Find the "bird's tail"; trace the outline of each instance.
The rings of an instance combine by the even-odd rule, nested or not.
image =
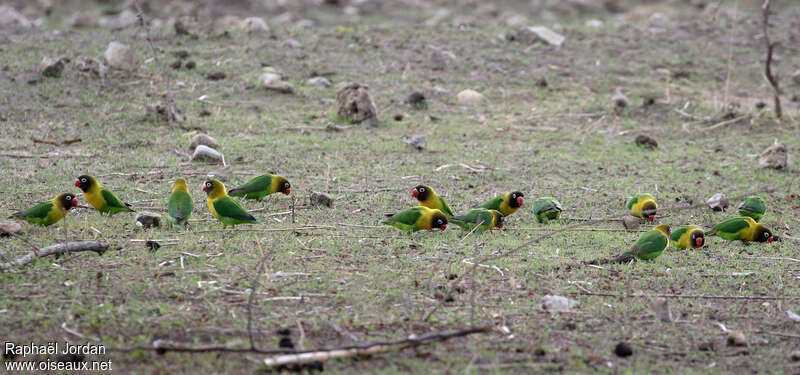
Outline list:
[[[637,259],[631,254],[629,253],[623,253],[623,254],[613,258],[604,258],[596,259],[582,263],[588,265],[599,265],[612,263],[616,263],[620,264],[624,263],[628,263]]]
[[[246,194],[243,189],[242,189],[234,188],[236,189],[232,189],[227,192],[229,196],[235,196],[240,197],[245,195]]]
[[[18,211],[9,216],[8,219],[17,218],[24,218],[25,216],[26,215],[22,212],[24,211]]]

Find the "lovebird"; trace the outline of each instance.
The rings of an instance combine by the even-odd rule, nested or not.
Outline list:
[[[255,177],[243,185],[229,191],[228,194],[231,196],[244,197],[245,199],[262,200],[268,195],[279,192],[288,195],[291,193],[291,185],[287,179],[281,176],[273,174],[266,174]]]
[[[740,203],[737,208],[740,215],[744,217],[752,217],[757,223],[763,217],[766,211],[766,205],[760,197],[756,196],[750,196]]]
[[[708,233],[708,235],[714,235],[729,241],[734,241],[739,240],[743,242],[765,242],[769,243],[773,242],[775,238],[770,230],[762,224],[758,223],[752,217],[738,217],[729,219],[715,225]]]
[[[634,257],[641,260],[651,260],[659,256],[670,244],[670,229],[668,224],[663,224],[655,227],[651,230],[642,234],[633,245],[631,249],[611,261],[613,262],[624,263],[634,259]]]
[[[518,191],[510,192],[498,196],[488,201],[479,207],[489,209],[493,209],[501,212],[504,216],[508,216],[516,212],[523,204],[523,200],[524,194]]]
[[[448,223],[448,219],[443,212],[437,209],[432,209],[422,206],[417,206],[402,211],[395,214],[386,214],[387,218],[380,223],[390,225],[395,227],[408,233],[424,230],[440,229],[445,230]]]
[[[688,226],[682,226],[671,233],[671,241],[677,249],[696,248],[701,248],[705,245],[704,231],[701,227],[694,225],[690,225]]]
[[[42,226],[49,226],[59,221],[65,217],[70,209],[78,205],[78,200],[73,194],[65,193],[59,193],[56,197],[49,201],[39,203],[32,207],[26,210],[17,212],[11,215],[8,219],[23,219],[30,223]]]
[[[134,212],[130,205],[121,201],[110,191],[105,189],[94,177],[86,175],[82,175],[75,180],[75,186],[79,187],[84,193],[86,200],[96,209],[102,214],[107,214],[111,216],[117,213],[124,212]]]
[[[538,199],[534,202],[533,207],[534,212],[537,222],[541,223],[546,221],[558,219],[560,217],[562,210],[560,203],[552,197],[543,197]]]
[[[170,221],[171,226],[181,225],[185,226],[194,209],[193,201],[188,191],[188,186],[186,180],[182,178],[177,178],[173,186],[172,192],[169,198],[167,208],[168,206],[169,223]]]
[[[213,216],[223,223],[223,230],[229,225],[234,226],[240,224],[261,224],[238,203],[227,194],[224,184],[216,179],[212,179],[205,182],[203,186],[203,190],[207,195],[207,202],[209,209]]]
[[[657,204],[655,199],[651,194],[641,193],[630,197],[627,203],[627,208],[629,209],[632,216],[648,220],[653,223],[657,209]]]
[[[418,185],[411,191],[411,195],[419,201],[419,205],[433,209],[437,209],[441,211],[449,218],[454,214],[443,198],[439,197],[432,187],[425,185]]]
[[[480,222],[479,228],[475,231],[481,232],[495,228],[501,229],[504,224],[504,215],[496,210],[489,210],[482,208],[475,208],[467,211],[463,214],[458,216],[454,216],[449,219],[449,222],[457,225],[463,229],[469,231],[473,230]]]

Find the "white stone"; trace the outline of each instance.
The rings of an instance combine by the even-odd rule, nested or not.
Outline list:
[[[590,19],[585,22],[585,26],[595,28],[600,28],[604,26],[604,25],[603,21],[596,19]]]
[[[321,76],[317,76],[312,78],[308,80],[308,84],[318,87],[330,87],[332,83],[326,78]]]
[[[566,297],[555,295],[547,295],[540,298],[539,307],[543,310],[551,312],[559,312],[568,311],[578,305],[578,302],[572,299]]]
[[[557,33],[546,27],[542,26],[534,26],[526,28],[526,32],[530,35],[534,37],[533,40],[540,40],[557,47],[561,46],[565,40],[565,37]]]
[[[457,94],[457,99],[459,103],[466,105],[471,105],[479,103],[484,100],[484,96],[480,93],[471,89],[467,89],[462,91]]]
[[[241,20],[240,25],[241,29],[249,33],[258,32],[262,32],[266,33],[269,32],[269,28],[266,22],[262,18],[258,17],[249,17]]]
[[[277,91],[283,93],[289,93],[293,92],[293,86],[289,83],[283,81],[281,75],[274,73],[263,73],[259,78],[259,82],[267,89]]]
[[[223,161],[223,155],[218,151],[214,149],[204,145],[198,145],[195,150],[192,156],[193,161],[219,162]]]
[[[133,54],[131,50],[127,45],[114,41],[109,43],[108,47],[104,54],[105,61],[112,68],[127,71],[133,71],[136,67]]]

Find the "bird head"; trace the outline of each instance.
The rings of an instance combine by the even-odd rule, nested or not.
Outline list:
[[[424,185],[419,185],[414,188],[413,188],[411,193],[412,197],[413,197],[420,201],[424,201],[433,193],[433,189],[431,187]]]
[[[75,186],[80,188],[83,192],[87,192],[90,189],[96,184],[97,184],[96,180],[92,177],[88,175],[82,175],[77,178],[75,182]]]
[[[279,183],[279,191],[284,194],[286,195],[290,195],[291,191],[291,185],[289,181],[284,178],[281,178],[281,180]]]
[[[755,241],[759,242],[763,242],[772,243],[775,239],[771,231],[762,226],[758,231],[756,236]]]
[[[703,247],[704,243],[704,235],[703,231],[699,230],[694,230],[696,231],[693,231],[690,237],[690,242],[691,240],[692,247],[697,248]]]
[[[523,193],[518,191],[515,191],[510,194],[510,200],[509,204],[513,207],[518,208],[522,206],[523,204],[524,198],[523,200],[524,195]]]
[[[431,228],[437,228],[442,230],[443,231],[445,230],[448,223],[448,221],[446,217],[441,211],[437,210],[434,211],[438,211],[433,214],[432,219],[432,223]]]
[[[495,214],[497,218],[497,222],[496,226],[498,229],[502,229],[504,225],[505,218],[506,217],[497,211],[496,211],[492,213]]]
[[[213,197],[220,196],[227,194],[223,183],[216,179],[212,179],[206,181],[203,185],[203,190],[209,197]]]
[[[78,205],[78,201],[76,197],[74,195],[67,193],[60,193],[57,198],[63,208],[63,209],[68,210]]]
[[[173,187],[172,192],[181,191],[188,191],[188,186],[186,180],[182,178],[177,178],[174,183]]]

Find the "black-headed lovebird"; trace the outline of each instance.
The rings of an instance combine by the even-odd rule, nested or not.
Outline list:
[[[671,240],[673,244],[677,249],[696,248],[700,248],[704,246],[705,242],[705,236],[704,231],[700,226],[692,225],[682,226],[671,233]]]
[[[652,195],[645,193],[640,193],[628,198],[627,207],[629,209],[632,216],[642,218],[653,222],[657,211],[657,204],[655,199]]]
[[[224,184],[216,179],[212,179],[205,182],[203,186],[203,190],[207,195],[207,202],[209,209],[213,216],[223,223],[223,229],[229,225],[234,226],[240,224],[261,224],[236,201],[231,198],[227,193]]]
[[[78,205],[78,200],[73,194],[65,193],[61,193],[51,200],[39,203],[32,207],[26,210],[17,212],[11,215],[9,219],[23,219],[33,224],[37,224],[43,226],[49,226],[59,221],[65,217],[70,209]]]
[[[750,196],[740,203],[737,208],[739,215],[753,218],[757,223],[763,217],[766,211],[766,206],[764,202],[760,197],[756,196]]]
[[[671,233],[668,225],[664,224],[655,227],[651,230],[642,234],[632,246],[631,249],[611,261],[620,263],[631,261],[634,257],[641,260],[651,260],[657,257],[669,246]]]
[[[481,232],[495,228],[502,229],[504,222],[504,215],[496,210],[488,210],[484,208],[475,208],[467,211],[461,215],[450,217],[449,222],[457,225],[463,229],[469,231],[473,230],[479,223],[480,225],[476,231]]]
[[[386,214],[387,218],[380,223],[393,226],[408,233],[424,230],[440,229],[445,230],[448,223],[447,217],[439,209],[432,209],[422,206],[417,206],[402,211],[395,214]]]
[[[439,197],[432,187],[425,185],[419,185],[411,190],[411,195],[419,201],[419,205],[434,209],[438,209],[448,217],[454,216],[452,211],[443,198]]]
[[[743,242],[765,242],[769,243],[773,242],[775,238],[771,231],[765,226],[757,222],[750,217],[739,217],[726,220],[715,225],[707,234],[719,237],[729,241],[734,241],[739,240]]]
[[[121,201],[110,191],[104,188],[94,177],[87,175],[80,175],[75,182],[75,186],[79,187],[84,193],[86,200],[97,210],[102,214],[107,214],[111,216],[117,213],[124,212],[134,212],[130,205]]]
[[[169,221],[172,226],[181,225],[185,226],[194,209],[193,201],[189,193],[186,180],[182,178],[177,178],[173,186],[172,191],[168,201],[168,207]]]
[[[534,202],[533,207],[534,212],[537,222],[541,223],[546,221],[558,219],[560,217],[562,210],[560,203],[552,197],[543,197],[538,199]]]
[[[488,201],[479,207],[489,209],[493,209],[501,212],[504,216],[508,216],[516,212],[523,204],[524,193],[517,191],[509,192],[498,196]]]
[[[274,193],[282,193],[288,195],[291,193],[291,185],[287,179],[281,176],[273,174],[266,174],[255,177],[243,185],[229,191],[228,194],[231,196],[244,197],[245,199],[262,200],[267,196]]]

